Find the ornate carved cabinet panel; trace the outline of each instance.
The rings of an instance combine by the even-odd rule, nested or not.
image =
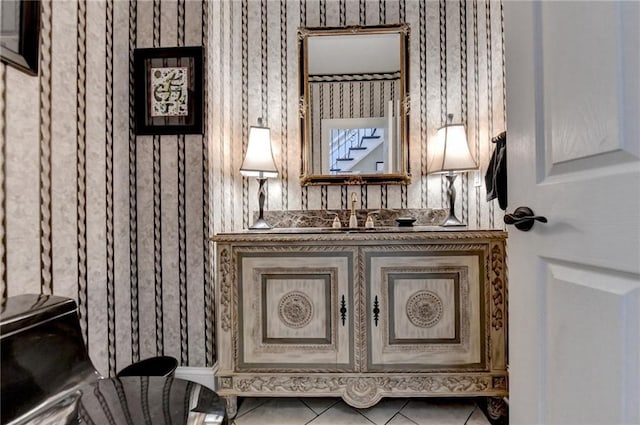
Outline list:
[[[217,315],[218,393],[227,396],[229,415],[235,414],[237,396],[341,396],[354,407],[369,407],[385,396],[482,396],[501,397],[507,395],[505,233],[500,231],[435,231],[431,228],[410,228],[348,233],[305,229],[216,235],[217,251]]]
[[[354,251],[323,252],[312,248],[306,252],[294,253],[276,253],[259,250],[237,248],[234,253],[237,262],[238,306],[238,348],[237,371],[258,371],[320,369],[327,371],[353,370],[353,331],[351,315],[345,311],[341,318],[340,305],[352,305]]]
[[[367,321],[369,340],[367,349],[368,359],[368,370],[399,371],[423,371],[427,369],[451,368],[480,370],[486,366],[486,356],[482,349],[484,333],[482,309],[486,295],[482,251],[455,251],[453,247],[445,252],[433,251],[433,246],[425,247],[402,247],[391,250],[383,249],[365,249],[365,276],[367,300],[372,319]]]

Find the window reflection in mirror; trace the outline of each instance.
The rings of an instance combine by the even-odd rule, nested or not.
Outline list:
[[[405,107],[407,96],[407,52],[408,26],[395,26],[328,28],[300,28],[300,71],[302,146],[302,184],[343,184],[347,182],[372,183],[405,183],[409,181],[407,143],[408,121]]]

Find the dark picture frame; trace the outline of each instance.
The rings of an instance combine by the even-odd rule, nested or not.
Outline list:
[[[135,113],[136,135],[203,134],[203,98],[202,94],[203,78],[203,46],[191,46],[187,47],[151,48],[134,49]]]
[[[31,75],[38,75],[40,22],[40,0],[1,0],[0,5],[0,60],[5,63]]]

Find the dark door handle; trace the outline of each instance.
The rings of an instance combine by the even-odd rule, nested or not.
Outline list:
[[[530,208],[526,207],[519,207],[511,214],[509,213],[504,215],[504,222],[509,225],[515,225],[516,228],[523,231],[527,231],[532,228],[536,220],[543,223],[547,223],[547,218],[543,216],[536,216]]]

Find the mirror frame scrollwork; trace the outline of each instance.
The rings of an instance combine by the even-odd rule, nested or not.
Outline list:
[[[300,182],[302,186],[321,185],[403,184],[407,184],[411,182],[409,154],[409,120],[410,108],[409,85],[409,24],[390,24],[389,25],[332,27],[302,27],[298,29],[299,77],[299,96],[298,100],[300,127],[301,157],[301,167]],[[393,34],[400,33],[400,92],[399,96],[400,158],[399,170],[393,173],[351,174],[313,174],[311,162],[311,138],[310,110],[309,94],[310,94],[308,58],[308,41],[309,37],[317,36],[359,34]]]

